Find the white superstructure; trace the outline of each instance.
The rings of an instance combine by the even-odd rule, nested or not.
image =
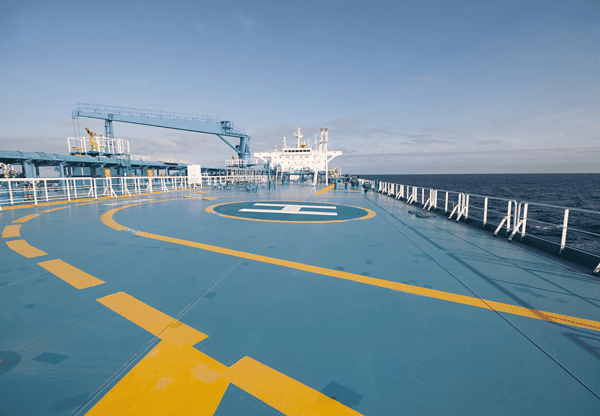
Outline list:
[[[291,173],[303,171],[311,171],[317,173],[320,171],[327,172],[329,168],[328,164],[335,157],[342,155],[342,151],[328,151],[328,128],[320,128],[320,135],[316,133],[313,145],[302,140],[303,136],[299,126],[298,129],[294,134],[296,139],[296,143],[295,147],[288,147],[284,136],[283,141],[283,146],[281,151],[276,149],[272,152],[260,152],[254,153],[254,156],[261,159],[265,162],[270,162],[272,166],[280,166],[282,172],[287,172]],[[336,167],[335,171],[340,172]]]

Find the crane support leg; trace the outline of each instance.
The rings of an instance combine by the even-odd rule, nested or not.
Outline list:
[[[114,138],[113,128],[112,124],[112,120],[105,119],[105,137]]]
[[[222,140],[236,152],[239,154],[239,153],[238,149],[229,143],[225,138],[220,135],[217,134],[218,137]]]
[[[249,148],[249,137],[245,136],[240,138],[240,143],[238,152],[239,158],[240,160],[244,160],[249,158],[251,156]]]

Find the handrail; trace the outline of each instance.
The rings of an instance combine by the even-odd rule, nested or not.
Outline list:
[[[126,176],[122,177],[97,178],[85,177],[50,178],[0,178],[0,212],[3,205],[13,205],[32,204],[36,207],[41,203],[63,200],[69,202],[84,198],[93,198],[104,197],[115,198],[119,196],[131,197],[135,195],[140,195],[144,192],[152,194],[158,191],[166,192],[189,189],[213,185],[226,186],[230,184],[241,182],[246,183],[266,182],[266,175],[247,174],[239,175],[234,174],[225,176],[202,176],[200,182],[191,182],[187,176],[131,177]]]
[[[422,187],[412,185],[398,184],[381,181],[365,180],[359,179],[359,185],[370,181],[373,191],[385,194],[408,204],[420,203],[424,210],[438,210],[439,193],[445,193],[445,198],[441,197],[444,203],[443,212],[447,214],[449,202],[454,205],[448,218],[452,219],[456,213],[456,221],[470,219],[474,219],[481,222],[484,227],[489,224],[495,225],[494,235],[498,234],[505,225],[509,242],[518,234],[522,241],[528,231],[536,239],[545,241],[557,245],[561,255],[567,248],[590,255],[596,258],[600,257],[600,253],[593,253],[581,247],[577,247],[569,243],[569,236],[575,233],[597,239],[600,245],[600,233],[582,229],[569,225],[574,214],[584,214],[600,216],[600,212],[587,209],[523,201],[518,202],[514,199],[495,197]],[[561,230],[559,241],[553,241],[545,238],[527,228],[533,222]],[[542,208],[544,214],[549,210],[558,210],[562,220],[560,224],[552,223],[532,217],[531,207]],[[469,209],[482,212],[482,217],[478,218],[469,213]],[[500,201],[507,204],[505,210],[495,208]],[[490,216],[501,219],[497,225],[490,220]],[[456,204],[450,200],[450,195],[456,195],[457,199]],[[473,204],[474,200],[482,200],[483,206]],[[600,263],[594,268],[594,273],[600,273]],[[430,196],[426,197],[427,189]]]

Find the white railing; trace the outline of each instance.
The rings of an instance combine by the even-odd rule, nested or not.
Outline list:
[[[449,191],[369,180],[359,179],[359,186],[363,186],[366,182],[370,183],[372,190],[395,198],[410,204],[418,204],[427,210],[433,209],[441,212],[443,203],[443,212],[447,215],[451,204],[450,220],[456,215],[456,221],[469,219],[479,222],[483,228],[491,228],[496,236],[503,227],[510,242],[518,234],[522,242],[527,233],[537,241],[547,242],[551,252],[553,246],[559,255],[569,249],[577,253],[576,258],[586,258],[585,262],[598,261],[600,254],[600,212],[585,209],[522,201],[518,203],[513,199],[509,199]],[[594,268],[594,273],[600,273],[600,263]]]
[[[245,159],[226,159],[224,164],[228,167],[242,167],[250,165],[255,165],[259,164],[258,159],[256,158],[249,158]]]
[[[264,183],[268,180],[266,175],[226,175],[222,176],[202,176],[202,187],[221,187],[231,185],[235,183],[248,183],[246,182],[256,183],[254,182]]]
[[[129,140],[109,138],[102,136],[93,136],[92,140],[88,137],[68,137],[68,143],[69,153],[74,154],[84,154],[88,152],[94,152],[110,154],[129,154],[130,151]]]
[[[131,160],[142,161],[150,161],[150,157],[149,156],[131,155],[130,156]]]
[[[186,189],[191,187],[186,176],[178,177],[125,177],[103,178],[76,177],[68,178],[0,179],[0,208],[4,205],[32,204],[36,206],[40,203],[45,203],[57,201],[71,201],[79,199],[106,197],[114,198],[123,195],[131,196],[135,194],[163,192],[168,192],[172,190]]]
[[[236,184],[262,183],[267,181],[267,177],[263,175],[228,175],[226,176],[203,176],[199,183],[190,183],[188,176],[130,177],[96,178],[84,177],[58,178],[25,178],[0,179],[0,207],[27,204],[32,204],[36,206],[40,203],[47,203],[57,201],[65,201],[70,202],[74,200],[92,198],[96,199],[104,197],[114,198],[122,196],[129,196],[167,192],[196,188],[209,187],[217,187],[222,188]]]

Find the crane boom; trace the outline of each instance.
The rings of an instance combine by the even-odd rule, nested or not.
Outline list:
[[[220,121],[214,118],[171,113],[162,113],[151,110],[84,104],[78,104],[77,109],[73,110],[72,119],[82,117],[105,120],[106,137],[113,137],[112,126],[112,121],[156,127],[216,135],[234,150],[240,159],[244,160],[250,157],[249,141],[250,137],[246,134],[231,121]],[[234,147],[224,137],[232,137],[239,138],[240,144]]]

